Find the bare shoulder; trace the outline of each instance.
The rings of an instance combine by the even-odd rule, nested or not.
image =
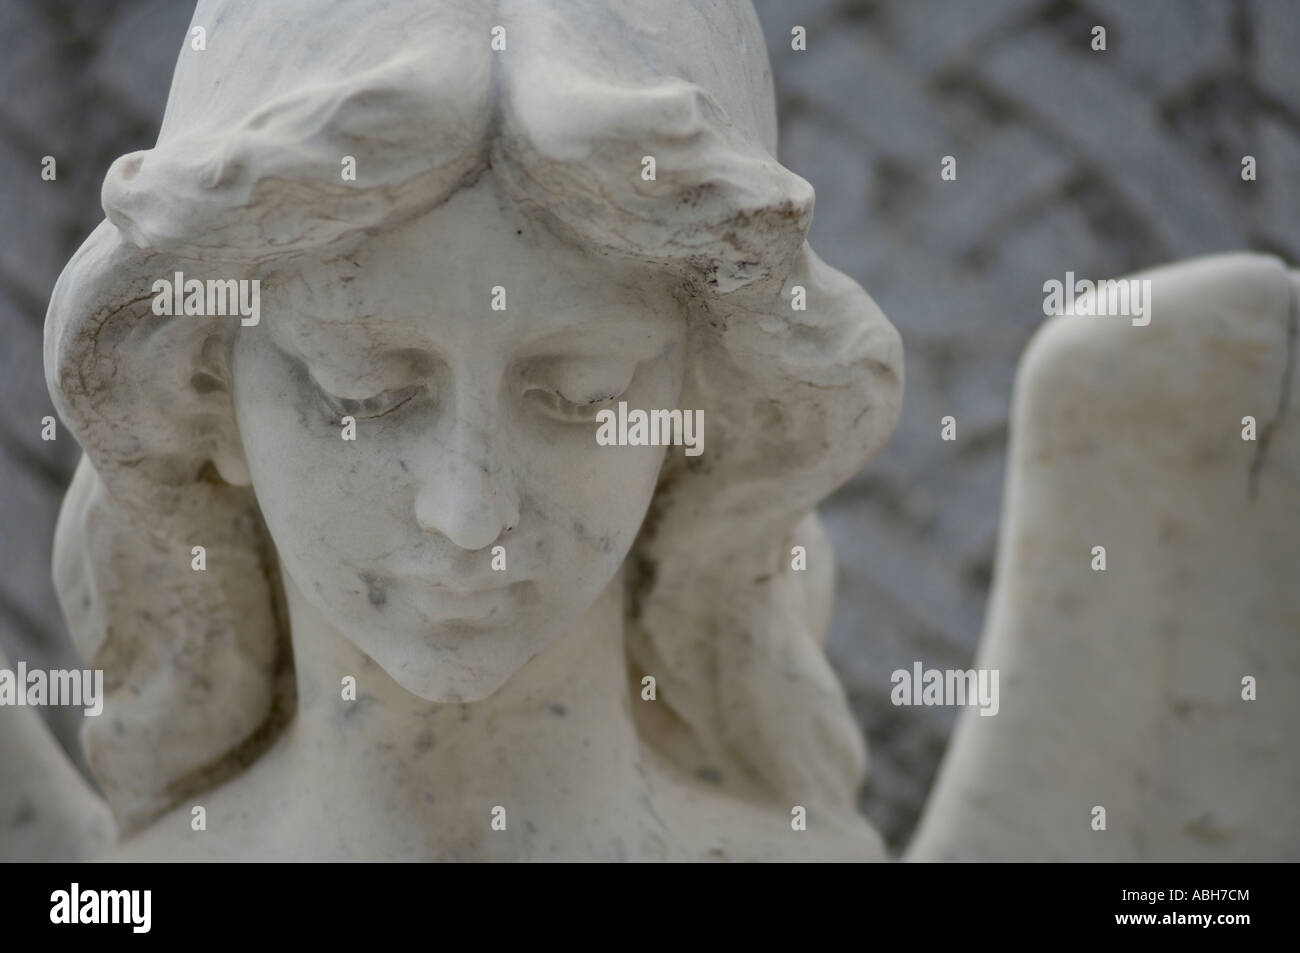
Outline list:
[[[275,785],[276,761],[265,756],[246,771],[217,786],[187,798],[147,826],[124,839],[96,859],[102,862],[232,862],[270,859],[280,847],[275,836],[276,821],[292,815],[292,806]]]
[[[854,813],[823,809],[813,805],[781,804],[738,797],[706,784],[694,784],[677,777],[668,779],[659,792],[662,817],[679,836],[675,838],[685,851],[682,860],[722,862],[876,862],[890,859],[881,837],[866,819]]]

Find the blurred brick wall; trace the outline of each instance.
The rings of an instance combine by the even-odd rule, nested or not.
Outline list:
[[[891,707],[889,673],[918,659],[935,668],[969,667],[981,629],[1001,503],[1011,386],[1018,357],[1042,317],[1042,282],[1070,271],[1095,279],[1214,251],[1253,247],[1300,263],[1300,4],[1273,0],[757,0],[772,59],[781,123],[781,161],[814,184],[819,198],[810,240],[822,258],[859,280],[903,334],[906,394],[899,428],[884,453],[822,508],[840,559],[840,587],[830,651],[869,739],[872,761],[863,807],[897,846],[914,825],[955,717],[955,709]],[[939,441],[940,418],[951,413],[959,423],[956,443]],[[1258,182],[1241,181],[1241,157],[1257,157]],[[1090,50],[1092,26],[1107,27],[1107,52]],[[807,28],[807,52],[790,50],[790,28]],[[940,181],[944,155],[957,158],[957,181]]]
[[[114,157],[154,144],[175,62],[194,4],[183,0],[0,0],[0,253],[0,543],[0,645],[14,665],[22,658],[32,667],[80,667],[63,626],[49,575],[53,528],[62,497],[80,452],[60,423],[56,441],[41,441],[41,418],[54,413],[43,378],[42,327],[48,298],[66,261],[103,216],[99,198],[103,176]],[[42,709],[64,743],[80,757],[74,737],[82,716],[78,709]],[[41,180],[42,156],[56,157],[57,179]]]
[[[918,659],[938,668],[969,666],[982,623],[1000,507],[1008,409],[1016,360],[1042,315],[1042,282],[1068,271],[1097,278],[1215,250],[1254,248],[1300,259],[1300,5],[1280,0],[757,0],[772,59],[781,119],[781,161],[815,185],[819,201],[811,239],[821,257],[861,281],[901,331],[907,351],[906,394],[899,430],[882,455],[822,508],[841,561],[831,652],[871,745],[871,774],[862,805],[897,846],[915,822],[954,718],[952,710],[890,706],[889,673]],[[39,419],[52,412],[41,369],[41,325],[48,296],[63,264],[101,217],[98,187],[113,157],[152,145],[192,5],[182,0],[0,0],[0,487],[0,646],[33,666],[74,665],[49,580],[50,545],[57,508],[78,453],[69,437],[42,443]],[[65,743],[71,743],[76,715],[47,711]],[[1248,152],[1258,158],[1259,182],[1242,183],[1239,159]],[[1094,54],[1088,44],[1093,24],[1107,26],[1108,50]],[[959,441],[939,442],[939,418],[957,417]],[[58,181],[40,181],[41,156],[58,158]],[[939,181],[940,159],[957,157],[957,181]],[[808,51],[790,50],[790,28],[806,27]]]

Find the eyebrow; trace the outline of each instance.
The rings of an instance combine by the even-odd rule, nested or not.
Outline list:
[[[524,348],[540,356],[561,343],[563,353],[579,352],[599,355],[606,352],[609,344],[614,343],[621,347],[631,347],[644,352],[643,359],[658,355],[670,341],[672,335],[668,328],[650,323],[599,317],[594,319],[554,328],[531,335],[525,341]]]
[[[608,353],[610,347],[638,350],[640,360],[658,356],[670,341],[673,332],[665,325],[621,317],[616,318],[597,314],[568,324],[538,329],[535,333],[522,335],[515,349],[521,356],[535,357],[571,353],[599,356]],[[416,349],[440,353],[438,342],[419,332],[417,319],[385,316],[377,313],[340,318],[310,317],[300,311],[290,311],[286,329],[287,342],[297,354],[308,359],[314,357],[313,351],[328,353],[329,348],[320,348],[321,336],[340,335],[346,338],[365,334],[365,326],[379,330],[386,328],[408,332],[409,339],[382,349],[388,351]],[[315,340],[317,347],[303,347]]]
[[[398,321],[385,319],[375,314],[335,319],[313,315],[291,308],[286,314],[287,320],[283,322],[272,322],[272,337],[277,345],[304,359],[312,359],[321,354],[327,356],[334,349],[320,346],[332,336],[354,339],[364,334],[366,329],[363,322],[369,319],[376,319],[399,329],[403,326]],[[397,350],[415,346],[417,341],[410,344],[398,346]]]

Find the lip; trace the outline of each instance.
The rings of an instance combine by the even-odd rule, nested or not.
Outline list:
[[[446,622],[465,624],[475,628],[489,628],[527,605],[536,594],[536,588],[531,580],[518,580],[508,584],[472,589],[462,589],[444,584],[430,584],[426,578],[423,582],[425,611],[431,617]]]
[[[500,585],[462,588],[457,586],[437,583],[428,586],[431,590],[441,595],[457,599],[473,599],[497,596],[519,588],[528,586],[532,580],[517,580],[510,583]]]

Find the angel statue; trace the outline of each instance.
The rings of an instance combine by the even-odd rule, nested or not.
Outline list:
[[[37,859],[294,860],[888,860],[881,838],[856,808],[866,749],[822,646],[832,606],[833,554],[813,508],[883,446],[903,397],[901,338],[867,294],[808,247],[814,190],[777,162],[775,102],[764,40],[749,0],[395,1],[363,7],[301,0],[200,0],[193,19],[207,43],[181,50],[157,146],[118,158],[103,183],[104,220],[68,262],[49,303],[43,357],[54,404],[84,451],[58,518],[53,573],[66,624],[87,667],[103,674],[103,710],[81,732],[93,789],[27,711],[9,710],[0,726],[0,808],[29,804],[21,826],[0,829],[0,857]],[[1300,477],[1296,418],[1279,415],[1253,496],[1240,492],[1242,441],[1219,417],[1276,413],[1276,367],[1298,283],[1277,261],[1244,255],[1155,272],[1150,326],[1127,330],[1070,314],[1047,323],[1022,365],[998,580],[981,659],[1002,671],[1000,714],[963,719],[909,858],[1190,855],[1210,842],[1243,855],[1295,851],[1294,760],[1270,761],[1300,709],[1294,524],[1287,521]],[[1086,568],[1094,535],[1111,548],[1107,589]],[[1233,686],[1252,673],[1268,686],[1250,709]],[[1110,807],[1109,833],[1090,830],[1092,805]],[[1273,839],[1259,822],[1258,798],[1270,799]]]

